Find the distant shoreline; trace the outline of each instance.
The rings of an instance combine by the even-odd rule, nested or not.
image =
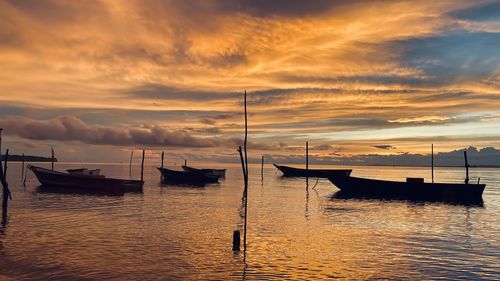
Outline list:
[[[24,155],[26,156],[20,155],[9,155],[8,157],[8,161],[11,162],[23,162],[21,161],[30,162],[52,162],[52,161],[51,157],[34,156],[30,155]],[[2,160],[0,161],[4,161],[5,157],[5,155],[1,155],[0,159]],[[58,162],[57,158],[54,158],[54,162]]]
[[[374,167],[403,167],[430,168],[430,166],[426,165],[397,165],[375,164],[359,164],[355,165],[351,164],[320,164],[310,163],[310,167],[312,168],[315,166],[351,166]],[[129,165],[129,163],[123,162],[75,162],[67,161],[59,162],[56,158],[54,162],[58,162],[61,164],[69,164],[104,165]],[[25,162],[51,162],[51,157],[25,156]],[[469,168],[500,168],[500,165],[470,165]],[[464,168],[464,165],[435,165],[434,168]],[[9,156],[9,162],[22,162],[22,156],[16,155]],[[237,162],[232,163],[228,162],[214,162],[217,167],[222,167],[225,165],[237,165],[239,166]],[[294,167],[299,167],[304,165],[301,163],[286,163],[284,164]],[[194,166],[200,165],[203,166],[210,165],[210,163],[204,162],[194,164]],[[177,166],[183,164],[180,162],[172,165],[170,166]],[[259,163],[248,163],[251,165],[262,165]],[[145,165],[151,165],[155,166],[157,164],[153,164],[146,162]],[[141,164],[135,162],[131,165],[136,166]],[[266,165],[270,165],[272,163],[266,163]],[[3,162],[3,154],[1,158]]]

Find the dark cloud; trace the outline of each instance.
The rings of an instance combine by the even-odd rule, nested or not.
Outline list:
[[[126,146],[140,145],[149,146],[199,147],[207,147],[226,146],[235,147],[241,142],[236,139],[207,138],[194,136],[183,130],[170,130],[157,126],[153,126],[140,128],[120,129],[95,125],[89,125],[74,116],[61,116],[55,119],[46,120],[42,121],[24,118],[8,118],[0,119],[0,127],[4,128],[6,134],[18,136],[25,139],[36,140],[77,141],[90,144],[96,144]]]
[[[399,41],[394,43],[394,47],[403,49],[402,59],[409,65],[422,70],[427,74],[436,80],[440,80],[444,79],[448,80],[458,78],[462,75],[469,75],[474,77],[482,75],[486,75],[496,70],[500,64],[500,37],[497,33],[477,32],[456,32],[443,35]]]
[[[73,21],[77,19],[88,19],[88,15],[82,15],[79,3],[72,3],[72,1],[68,1],[46,0],[42,1],[32,0],[24,0],[20,1],[14,0],[8,0],[7,2],[21,12],[41,21],[56,22],[62,22]],[[97,13],[101,14],[104,10],[105,6],[99,1],[85,1],[85,9],[89,11],[89,14],[95,14]]]
[[[266,0],[218,0],[214,2],[218,10],[226,13],[229,12],[236,12],[248,14],[252,16],[261,17],[279,16],[286,17],[295,17],[310,16],[325,13],[335,8],[341,8],[358,1],[342,1],[320,0],[309,1],[297,0],[276,0],[272,1]]]
[[[372,147],[385,150],[395,149],[397,148],[391,145],[373,145]]]
[[[333,148],[332,146],[327,144],[322,144],[324,145],[317,145],[312,147],[312,150],[320,150],[318,151],[332,150]]]
[[[497,2],[492,2],[460,10],[449,13],[450,16],[455,17],[461,19],[477,21],[481,21],[498,20],[500,19],[500,2],[496,1]]]

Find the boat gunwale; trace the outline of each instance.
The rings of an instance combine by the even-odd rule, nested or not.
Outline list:
[[[328,178],[335,186],[334,180],[341,178],[347,179],[346,178],[356,181],[360,181],[369,182],[373,184],[382,184],[401,185],[401,184],[409,186],[420,186],[424,185],[437,186],[446,187],[457,186],[464,187],[468,186],[477,188],[486,187],[486,184],[477,184],[471,183],[473,184],[457,183],[434,183],[426,182],[420,183],[406,182],[390,180],[371,179],[367,178],[357,177],[351,176],[335,175],[337,176],[332,176]]]
[[[144,181],[131,179],[124,179],[114,178],[102,177],[90,176],[74,174],[71,174],[58,171],[55,171],[41,167],[30,165],[27,167],[36,174],[37,173],[41,173],[47,175],[53,175],[62,176],[70,178],[79,179],[91,180],[100,181],[116,182],[131,183],[144,183]]]

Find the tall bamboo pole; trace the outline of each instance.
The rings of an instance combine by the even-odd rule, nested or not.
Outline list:
[[[143,148],[142,153],[141,169],[141,181],[143,181],[144,175],[144,163],[145,155],[145,151]]]
[[[22,156],[22,160],[21,165],[22,163],[21,177],[21,181],[23,180],[25,172],[24,170],[25,168],[25,156],[23,152]]]
[[[467,155],[466,151],[464,149],[464,155],[465,163],[466,173],[465,184],[468,184],[469,182],[469,166],[468,162]]]
[[[306,141],[306,188],[308,188],[308,184],[309,170],[309,161],[308,157],[309,155],[308,150],[309,152],[308,145],[308,141]]]
[[[55,162],[54,150],[52,146],[51,149],[51,169],[54,170],[54,160]]]
[[[133,150],[132,150],[130,155],[129,168],[129,176],[131,179],[132,175],[132,166],[133,154]]]
[[[5,155],[4,164],[5,162],[5,167],[2,167],[2,162],[0,159],[0,181],[3,187],[3,191],[2,210],[2,225],[4,225],[7,223],[8,207],[8,199],[12,200],[11,193],[9,189],[8,184],[6,178],[8,155],[9,150],[7,148]]]
[[[245,89],[244,96],[244,102],[245,132],[243,148],[244,149],[245,171],[244,177],[245,193],[245,206],[244,227],[244,250],[246,254],[247,244],[246,242],[247,238],[247,223],[248,201],[248,166],[247,149],[248,129],[247,108],[247,94]]]
[[[0,161],[1,159],[2,145],[2,134],[3,128],[0,128]]]
[[[432,143],[431,148],[431,171],[432,183],[434,183],[434,147]]]
[[[261,159],[261,182],[263,182],[264,178],[263,171],[264,173],[264,156],[262,156]]]

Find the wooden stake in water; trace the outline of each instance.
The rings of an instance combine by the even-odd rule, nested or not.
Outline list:
[[[132,150],[130,155],[129,168],[129,176],[131,179],[132,175],[132,166],[133,154],[133,150]]]
[[[4,158],[4,162],[3,177],[5,180],[6,182],[7,178],[7,166],[9,151],[9,149],[7,149],[4,156],[5,156]]]
[[[23,180],[24,176],[25,160],[25,156],[23,152],[22,157],[22,167],[21,180]]]
[[[244,95],[244,113],[245,121],[244,123],[245,127],[245,131],[243,146],[243,152],[241,146],[238,147],[238,151],[240,158],[241,163],[244,182],[244,190],[243,194],[244,206],[244,232],[243,236],[244,256],[245,260],[246,249],[247,225],[248,203],[248,171],[247,148],[248,130],[247,107],[247,95],[245,90]],[[237,232],[236,234],[236,230],[233,234],[233,249],[239,249],[239,244],[236,248],[236,238]]]
[[[469,182],[469,166],[468,162],[467,155],[466,151],[464,149],[464,155],[465,163],[466,173],[465,184],[468,184]]]
[[[55,162],[54,150],[52,146],[51,149],[51,169],[54,170],[54,160]]]
[[[11,193],[9,189],[6,177],[7,166],[8,160],[8,154],[9,150],[7,149],[5,154],[4,163],[5,167],[2,167],[2,162],[0,159],[0,181],[3,187],[3,191],[2,210],[2,225],[4,225],[7,223],[8,207],[8,199],[12,200]]]
[[[308,188],[308,184],[309,170],[308,165],[309,167],[308,154],[308,141],[306,141],[306,188]]]
[[[246,254],[246,250],[247,242],[246,244],[247,232],[247,223],[248,201],[248,166],[247,149],[248,129],[247,108],[247,94],[245,89],[244,96],[244,110],[245,124],[244,122],[245,128],[245,134],[243,147],[244,151],[245,163],[244,187],[245,193],[244,191],[245,197],[245,206],[244,227],[244,250]]]
[[[433,143],[431,146],[431,171],[432,183],[434,183],[434,162]]]
[[[2,134],[3,128],[0,128],[0,160],[1,162],[1,158],[2,146]]]
[[[161,168],[165,167],[164,166],[164,151],[162,151],[161,156]]]
[[[247,180],[246,178],[247,183],[246,183],[248,186],[248,164],[247,149],[248,129],[247,110],[247,93],[245,89],[244,96],[244,105],[245,129],[244,145],[243,145],[245,160],[245,169]],[[245,235],[246,237],[246,232]]]
[[[240,232],[239,230],[235,230],[233,233],[233,245],[232,250],[235,251],[240,251]]]
[[[6,180],[7,176],[7,160],[9,152],[9,149],[7,149],[5,154],[4,157],[5,155],[4,162],[4,170],[3,172],[5,180]]]
[[[143,148],[142,154],[141,169],[141,181],[143,181],[144,173],[144,163],[145,155],[145,151]]]

